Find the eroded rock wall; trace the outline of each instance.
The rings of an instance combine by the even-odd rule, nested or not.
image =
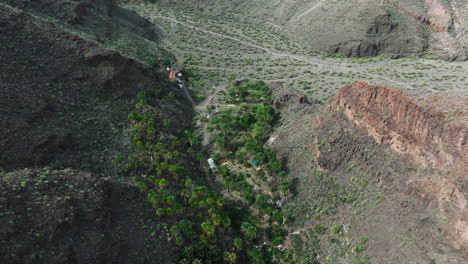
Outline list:
[[[366,82],[356,81],[353,85],[342,88],[332,103],[333,110],[342,112],[356,125],[364,129],[379,143],[389,144],[395,151],[411,155],[416,162],[424,166],[430,166],[443,169],[448,169],[454,165],[466,165],[468,161],[468,124],[460,122],[449,122],[443,113],[433,110],[424,108],[416,103],[410,98],[397,89],[378,85],[370,85]]]

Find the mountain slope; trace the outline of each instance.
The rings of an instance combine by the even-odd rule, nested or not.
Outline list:
[[[236,10],[237,13],[261,23],[267,22],[307,46],[329,53],[336,53],[340,52],[350,57],[376,56],[382,54],[393,56],[417,56],[422,54],[439,57],[448,60],[465,60],[467,56],[467,37],[468,19],[467,15],[468,4],[466,0],[449,1],[445,0],[434,0],[430,1],[420,0],[410,2],[390,0],[375,1],[363,0],[344,1],[340,0],[333,0],[329,1],[319,0],[306,1],[302,0],[271,0],[249,1],[237,0],[235,1],[184,1],[193,4],[199,4],[201,9],[214,9],[220,12],[227,10]]]
[[[0,54],[9,64],[2,64],[0,82],[2,97],[1,112],[2,128],[0,132],[3,139],[0,144],[4,150],[0,157],[0,166],[31,165],[49,162],[57,151],[61,152],[72,147],[89,153],[77,157],[78,150],[64,159],[73,159],[72,163],[77,164],[83,158],[97,163],[100,158],[87,151],[99,153],[96,148],[103,150],[111,144],[118,144],[126,117],[138,91],[151,88],[170,89],[171,84],[151,67],[112,49],[107,49],[98,43],[62,29],[57,24],[24,11],[0,4],[1,13],[0,18],[1,41]],[[99,141],[91,147],[93,141]],[[98,110],[100,115],[96,116]]]
[[[282,124],[276,128],[273,146],[278,153],[287,159],[290,172],[297,179],[297,196],[286,204],[290,215],[287,222],[290,227],[289,245],[294,248],[299,262],[314,259],[321,263],[332,260],[336,263],[349,263],[363,261],[374,263],[429,263],[432,259],[439,263],[465,263],[468,257],[466,250],[467,220],[466,193],[468,159],[466,142],[468,134],[466,121],[444,119],[447,114],[420,105],[394,88],[357,82],[344,88],[324,106],[316,106],[305,103],[291,91],[278,84],[274,86],[275,96],[282,99],[278,105],[282,115]],[[443,137],[444,133],[462,137]],[[440,118],[446,122],[441,123],[431,120]],[[430,147],[435,147],[440,151],[433,151]]]
[[[140,92],[150,90],[159,96],[152,103],[178,125],[173,132],[181,134],[182,124],[190,124],[194,112],[178,86],[170,82],[159,66],[152,67],[147,64],[158,57],[173,58],[169,53],[158,47],[156,29],[151,23],[129,11],[119,8],[111,1],[0,1],[0,56],[5,63],[0,64],[0,171],[0,238],[1,242],[0,263],[148,263],[175,262],[176,252],[173,244],[168,242],[162,226],[145,226],[155,214],[147,205],[146,199],[130,179],[118,177],[119,168],[111,161],[119,154],[131,152],[131,129],[127,116],[134,108]],[[162,98],[168,94],[172,96],[163,103]],[[140,46],[148,47],[140,53]]]

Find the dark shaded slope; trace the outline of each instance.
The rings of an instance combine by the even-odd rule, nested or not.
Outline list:
[[[74,170],[53,170],[47,169],[27,169],[0,175],[0,262],[6,264],[48,263],[52,264],[67,263],[93,264],[98,263],[173,263],[174,246],[166,241],[164,231],[146,226],[153,214],[139,190],[131,186],[117,183],[110,179],[104,180],[97,175]]]
[[[0,0],[9,5],[35,14],[40,16],[53,18],[64,23],[76,26],[80,29],[88,32],[95,36],[97,40],[105,41],[112,37],[119,37],[124,32],[131,35],[140,36],[149,40],[155,40],[158,38],[157,27],[153,24],[129,10],[118,7],[114,0],[101,0],[97,1],[87,0],[74,1],[66,0],[60,0],[56,1],[52,0],[33,1],[29,0]]]
[[[0,176],[0,203],[2,228],[0,230],[1,243],[0,256],[2,263],[102,263],[106,260],[114,259],[118,253],[122,243],[112,243],[111,232],[112,227],[110,206],[113,192],[110,183],[98,179],[93,175],[76,171],[25,170]]]
[[[123,56],[115,50],[101,48],[98,44],[62,30],[53,23],[6,5],[0,5],[1,12],[0,17],[0,55],[5,63],[1,65],[0,81],[1,105],[0,103],[1,136],[0,147],[5,150],[0,155],[0,166],[9,167],[42,164],[50,161],[56,152],[62,152],[73,147],[77,150],[85,151],[78,156],[68,155],[65,159],[74,159],[64,165],[80,164],[80,158],[87,159],[91,162],[102,163],[102,158],[98,157],[111,144],[118,144],[126,125],[126,116],[138,91],[146,89],[159,89],[169,91],[171,85],[151,67]],[[82,166],[94,166],[90,164]]]
[[[118,168],[110,161],[118,154],[124,154],[130,151],[131,130],[127,117],[133,109],[140,91],[152,90],[158,97],[151,102],[176,124],[190,124],[193,111],[178,87],[167,81],[167,77],[140,60],[165,53],[129,54],[135,58],[126,56],[127,50],[108,49],[109,39],[118,40],[123,32],[134,31],[132,39],[155,52],[159,51],[152,34],[146,35],[145,25],[131,21],[146,21],[136,16],[129,20],[123,15],[117,19],[107,13],[101,14],[102,8],[112,7],[113,12],[132,14],[105,1],[60,1],[60,3],[84,5],[85,13],[80,9],[68,9],[57,2],[47,1],[14,1],[17,8],[0,3],[0,111],[0,224],[0,263],[174,263],[174,246],[168,242],[162,226],[148,225],[155,213],[147,206],[145,197],[126,179],[117,180]],[[79,11],[75,22],[66,12]],[[119,27],[121,31],[108,35],[114,27]],[[27,167],[40,167],[51,166],[43,169],[21,169]],[[181,125],[173,130],[180,133]],[[111,25],[99,28],[95,25]],[[104,179],[103,175],[115,177]],[[12,171],[5,174],[2,169]],[[170,99],[162,99],[169,94]]]

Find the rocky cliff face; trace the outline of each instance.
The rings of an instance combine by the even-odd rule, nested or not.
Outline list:
[[[455,165],[466,165],[468,161],[468,124],[459,122],[449,122],[444,114],[434,110],[426,109],[416,103],[397,89],[375,85],[370,85],[364,82],[357,81],[353,85],[343,88],[335,98],[332,107],[335,111],[343,112],[353,123],[364,129],[380,144],[389,144],[395,151],[411,155],[417,163],[426,166],[447,169]]]
[[[381,54],[390,54],[395,56],[406,55],[415,55],[423,52],[427,47],[426,41],[422,38],[414,38],[415,35],[422,35],[424,30],[417,26],[411,24],[412,21],[405,17],[397,17],[394,10],[389,10],[383,6],[367,4],[360,6],[350,7],[353,17],[342,20],[343,26],[337,26],[335,21],[331,20],[340,18],[334,17],[341,11],[337,10],[335,14],[329,14],[329,20],[326,27],[331,27],[328,25],[334,25],[332,29],[319,33],[323,36],[310,41],[310,42],[326,52],[335,53],[341,52],[348,57],[354,57],[377,56]],[[296,31],[299,30],[294,23],[290,26]],[[304,41],[309,41],[308,37],[304,37]],[[321,37],[328,41],[321,41]]]
[[[468,2],[464,1],[425,0],[420,3],[421,8],[417,5],[411,4],[401,1],[388,0],[388,3],[395,6],[400,14],[407,17],[420,26],[427,26],[427,39],[428,47],[434,49],[436,54],[447,60],[462,60],[466,59],[467,53],[466,47],[463,47],[467,40],[465,35],[467,24],[465,14],[460,14],[465,12],[468,7]]]
[[[377,54],[410,55],[424,53],[435,55],[447,60],[466,60],[466,51],[464,47],[464,29],[467,25],[463,16],[459,14],[461,9],[468,6],[465,0],[458,5],[441,0],[413,1],[412,2],[388,0],[379,3],[364,1],[349,3],[354,18],[342,19],[340,14],[341,10],[333,7],[311,13],[310,16],[301,17],[302,23],[315,23],[309,20],[320,12],[325,12],[324,16],[329,16],[335,21],[329,21],[337,28],[320,33],[325,37],[334,40],[331,46],[324,45],[325,50],[331,52],[341,51],[348,56],[373,56]],[[336,24],[341,18],[344,23],[342,30]],[[300,29],[293,24],[294,32]],[[311,43],[317,43],[313,39]],[[344,34],[335,34],[340,32]]]
[[[443,173],[426,172],[421,175],[414,175],[400,178],[404,183],[402,187],[402,195],[418,200],[426,211],[432,211],[446,221],[440,224],[440,232],[445,231],[444,235],[451,243],[453,247],[466,257],[468,257],[468,253],[466,249],[468,245],[468,214],[466,194],[466,189],[468,165],[468,122],[453,120],[442,111],[431,108],[423,107],[397,89],[378,85],[373,85],[357,80],[353,85],[342,88],[335,98],[331,102],[331,107],[336,114],[343,114],[352,123],[366,132],[379,144],[383,146],[389,146],[397,152],[410,155],[418,166],[433,168],[443,171]]]
[[[468,211],[466,207],[468,189],[467,164],[467,124],[464,120],[465,114],[457,115],[459,107],[452,100],[449,115],[443,109],[424,106],[424,100],[410,98],[397,89],[356,81],[352,86],[345,87],[326,105],[302,103],[294,91],[276,84],[272,85],[274,98],[282,119],[274,134],[276,139],[272,146],[281,156],[286,157],[290,175],[296,176],[298,193],[292,204],[293,208],[301,208],[294,215],[299,221],[299,236],[304,226],[325,223],[341,224],[350,227],[347,234],[350,241],[368,236],[370,242],[366,253],[374,263],[429,263],[432,259],[439,263],[466,263],[468,256]],[[356,192],[356,201],[366,201],[361,205],[344,203],[338,206],[336,215],[322,216],[319,221],[303,213],[318,203],[324,208],[322,200],[327,198],[326,184],[317,182],[324,179],[334,179],[344,194],[352,193],[356,182],[363,181],[362,190]],[[310,252],[314,246],[297,245],[300,252]],[[371,206],[366,206],[367,201],[374,201],[376,196],[381,197]],[[328,255],[332,250],[324,250],[319,256]],[[309,239],[305,230],[302,234],[305,242]],[[339,199],[337,194],[332,196],[333,201]],[[402,247],[402,241],[412,241]],[[326,242],[321,245],[322,249],[327,247]]]

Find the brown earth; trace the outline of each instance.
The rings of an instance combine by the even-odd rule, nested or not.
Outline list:
[[[311,257],[322,263],[330,259],[343,263],[367,260],[366,254],[372,263],[427,263],[432,259],[439,263],[466,263],[468,256],[466,251],[467,245],[466,198],[468,193],[466,173],[466,144],[449,136],[453,134],[463,137],[467,122],[453,122],[445,120],[444,111],[426,109],[396,89],[357,82],[343,89],[325,106],[301,102],[295,93],[279,84],[273,84],[274,95],[281,104],[282,119],[274,134],[277,138],[272,147],[286,160],[290,173],[297,181],[297,194],[286,206],[291,228],[287,241],[294,247],[298,261]],[[329,229],[322,235],[315,233],[314,226],[325,224]],[[356,251],[362,237],[367,239],[364,252]],[[343,224],[347,230],[335,233],[330,228]],[[395,151],[395,142],[391,138],[397,136],[399,151]],[[407,148],[401,151],[405,143]]]
[[[463,166],[468,164],[468,122],[456,122],[447,120],[446,115],[438,111],[424,108],[405,95],[400,90],[388,87],[373,85],[357,81],[352,85],[341,89],[332,102],[333,111],[344,113],[350,121],[359,127],[365,129],[374,139],[379,144],[388,144],[397,152],[410,154],[420,165],[442,169],[446,169],[458,165]]]

